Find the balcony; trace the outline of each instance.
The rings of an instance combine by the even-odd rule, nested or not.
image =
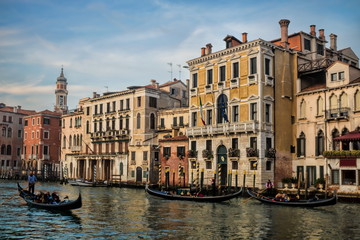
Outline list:
[[[328,121],[335,120],[348,119],[350,110],[350,108],[336,108],[334,109],[330,109],[325,111],[326,116],[326,120]]]
[[[259,150],[257,149],[252,148],[248,147],[250,148],[246,148],[247,157],[259,157]]]
[[[299,74],[321,70],[326,68],[332,64],[333,62],[333,60],[326,58],[322,58],[317,60],[306,62],[308,63],[300,64],[298,66],[298,70]]]
[[[198,153],[196,150],[189,150],[188,153],[188,158],[195,158],[196,160]]]
[[[50,161],[50,155],[43,155],[43,160],[48,161]]]
[[[360,150],[336,150],[332,151],[325,151],[323,152],[323,156],[330,159],[350,158],[360,158]]]
[[[265,84],[269,86],[274,86],[274,78],[270,76],[266,76],[265,79]]]
[[[257,84],[258,82],[258,75],[257,74],[253,74],[248,76],[248,81],[249,85],[253,84]]]
[[[238,149],[233,148],[229,148],[228,152],[228,156],[232,158],[233,157],[238,157],[236,158],[240,157],[240,150]]]
[[[209,160],[213,158],[214,156],[213,155],[213,151],[205,149],[205,150],[202,151],[202,157],[205,159],[209,159]]]
[[[276,150],[273,148],[268,148],[270,149],[266,149],[265,152],[265,157],[269,158],[273,158],[273,160],[276,156]]]
[[[233,133],[242,133],[255,132],[259,129],[259,125],[257,122],[253,121],[252,122],[240,123],[227,124],[202,126],[193,127],[187,128],[186,133],[188,137],[204,136],[223,135]]]
[[[239,87],[239,78],[233,78],[235,79],[231,79],[230,82],[230,88],[235,88]]]
[[[190,95],[191,97],[196,96],[198,95],[198,91],[197,88],[191,88],[190,91]]]

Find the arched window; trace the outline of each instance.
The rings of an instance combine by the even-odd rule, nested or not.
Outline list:
[[[76,137],[76,135],[74,135],[73,138],[73,146],[77,146]]]
[[[304,99],[303,99],[300,104],[300,117],[301,119],[306,118],[306,103]]]
[[[3,127],[2,130],[2,136],[5,137],[6,137],[6,127]]]
[[[338,141],[334,141],[334,138],[339,137],[339,135],[340,135],[338,130],[336,129],[335,128],[332,132],[332,147],[333,149],[331,150],[340,150],[340,145]]]
[[[323,109],[324,111],[323,105],[323,101],[322,97],[319,97],[317,100],[317,116],[322,116],[323,114]]]
[[[347,141],[343,141],[341,142],[342,146],[342,150],[350,150],[349,142]],[[342,131],[341,135],[343,135],[341,136],[345,135],[349,133],[349,130],[346,128],[345,127]]]
[[[347,108],[348,106],[348,97],[346,93],[342,93],[340,97],[340,108]]]
[[[322,130],[319,130],[315,140],[316,147],[315,145],[315,155],[318,156],[323,154],[324,148],[324,134]]]
[[[123,116],[120,116],[119,121],[119,129],[123,129]]]
[[[156,123],[155,119],[155,115],[156,114],[152,113],[150,115],[150,129],[155,129],[155,123]]]
[[[140,129],[141,127],[141,116],[139,112],[137,115],[137,129]]]
[[[298,139],[297,140],[297,155],[298,157],[305,156],[306,152],[306,138],[304,133],[302,131]]]
[[[70,134],[69,139],[69,150],[71,148],[72,144],[72,136]]]
[[[7,145],[7,155],[11,155],[11,145]]]
[[[69,127],[72,128],[72,118],[70,118],[70,123]]]
[[[354,110],[356,111],[360,111],[360,91],[358,90],[357,90],[354,96]]]
[[[64,134],[63,139],[63,148],[66,148],[66,136]]]
[[[337,117],[338,109],[337,96],[333,94],[330,98],[330,117]]]
[[[227,110],[228,104],[228,99],[226,95],[224,94],[222,94],[218,97],[217,102],[217,123],[221,123],[228,122],[228,108]]]
[[[5,155],[5,151],[6,147],[4,143],[2,146],[1,144],[1,155]]]
[[[89,133],[90,131],[90,125],[88,120],[86,123],[86,133]]]
[[[12,137],[12,128],[8,128],[8,132],[7,137],[10,138]]]
[[[112,119],[112,128],[111,126],[112,130],[115,130],[115,122],[116,120],[114,116]]]

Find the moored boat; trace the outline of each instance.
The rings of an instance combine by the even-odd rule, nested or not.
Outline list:
[[[331,198],[323,199],[317,199],[301,200],[279,201],[274,198],[261,195],[261,194],[254,192],[249,189],[247,189],[248,194],[253,198],[261,202],[269,204],[285,206],[302,207],[317,207],[324,206],[333,205],[337,203],[337,197],[335,193]]]
[[[190,196],[174,194],[167,192],[165,192],[149,188],[150,187],[146,186],[146,192],[154,196],[170,200],[182,200],[186,201],[205,202],[220,202],[232,199],[237,197],[242,193],[242,189],[234,193],[226,194],[227,195],[211,196]]]
[[[78,181],[74,181],[76,182],[71,182],[69,183],[73,186],[88,187],[106,187],[109,186],[105,183],[101,182],[92,182],[84,181],[82,182]]]
[[[76,200],[72,200],[62,201],[58,203],[54,204],[48,203],[41,203],[34,201],[36,199],[36,195],[22,188],[18,182],[18,189],[20,196],[21,197],[25,200],[28,205],[28,206],[38,208],[50,210],[55,211],[63,211],[80,208],[82,207],[82,200],[81,193],[79,193],[79,195],[77,199]]]

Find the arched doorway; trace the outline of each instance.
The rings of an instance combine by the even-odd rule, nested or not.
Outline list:
[[[141,167],[137,167],[136,170],[136,182],[142,182],[142,168]]]
[[[217,166],[218,176],[221,175],[218,178],[218,183],[220,183],[220,185],[226,185],[227,183],[227,150],[225,146],[224,145],[220,145],[217,150]]]

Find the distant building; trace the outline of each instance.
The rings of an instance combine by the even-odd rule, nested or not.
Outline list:
[[[45,110],[24,117],[24,131],[23,154],[23,163],[22,167],[24,171],[35,171],[40,178],[47,179],[54,179],[59,178],[60,168],[61,124],[61,114],[47,110]]]
[[[56,94],[56,103],[54,109],[55,112],[66,113],[67,113],[68,109],[67,102],[67,97],[68,93],[67,88],[67,79],[64,77],[63,68],[61,68],[61,72],[59,77],[57,78],[56,85],[55,96]]]
[[[21,175],[22,165],[22,156],[24,128],[24,118],[28,115],[35,114],[35,111],[21,109],[21,106],[14,106],[16,107],[7,106],[1,102],[0,107],[0,127],[1,131],[0,140],[0,177],[13,177]]]

